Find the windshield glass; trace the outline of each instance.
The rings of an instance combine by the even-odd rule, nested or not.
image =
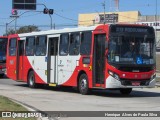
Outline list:
[[[6,51],[7,43],[7,39],[5,38],[0,38],[0,61],[5,61],[6,59]]]
[[[147,35],[141,35],[137,36],[132,34],[132,36],[127,35],[123,35],[117,36],[119,35],[114,35],[110,36],[109,48],[108,55],[108,61],[113,63],[126,64],[155,64],[154,47],[154,37],[147,37]]]

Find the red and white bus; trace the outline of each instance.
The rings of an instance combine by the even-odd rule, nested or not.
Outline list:
[[[89,27],[69,28],[68,29],[52,30],[36,32],[21,34],[10,35],[9,38],[7,56],[7,76],[14,80],[21,80],[27,83],[30,87],[34,87],[38,84],[47,84],[50,86],[68,86],[77,87],[81,94],[87,94],[91,88],[104,89],[119,89],[122,94],[129,94],[133,88],[154,87],[155,85],[155,71],[156,67],[155,54],[155,36],[153,27],[139,25],[127,24],[107,24],[105,25],[101,25]]]
[[[0,77],[3,77],[6,71],[6,58],[7,44],[8,38],[5,36],[0,36]]]

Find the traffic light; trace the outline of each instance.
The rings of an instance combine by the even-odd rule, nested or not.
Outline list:
[[[17,9],[12,9],[12,15],[17,15],[18,13]]]
[[[44,8],[43,13],[46,14],[53,14],[54,12],[54,10],[52,9]]]
[[[44,14],[48,14],[48,9],[46,8],[44,8],[43,12]]]
[[[54,10],[53,9],[49,9],[49,14],[53,14],[54,12]]]

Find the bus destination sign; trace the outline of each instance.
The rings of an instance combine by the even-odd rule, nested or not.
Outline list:
[[[149,34],[147,33],[152,34],[154,34],[154,30],[153,27],[147,26],[137,26],[127,25],[129,26],[125,25],[111,25],[110,32],[113,33],[136,33]]]
[[[116,27],[116,31],[114,32],[123,32],[136,33],[147,33],[148,31],[148,29],[146,28],[132,27]]]

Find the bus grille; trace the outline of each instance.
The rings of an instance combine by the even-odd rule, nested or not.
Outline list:
[[[137,80],[129,79],[125,80],[127,79],[122,79],[120,80],[122,85],[127,86],[136,86],[132,84],[136,82],[139,83],[140,86],[145,86],[149,85],[150,79],[145,80],[147,79],[143,80],[144,79],[139,80],[135,79]]]
[[[154,69],[151,67],[120,67],[117,69],[125,72],[131,72],[135,71],[142,72],[148,72]]]

